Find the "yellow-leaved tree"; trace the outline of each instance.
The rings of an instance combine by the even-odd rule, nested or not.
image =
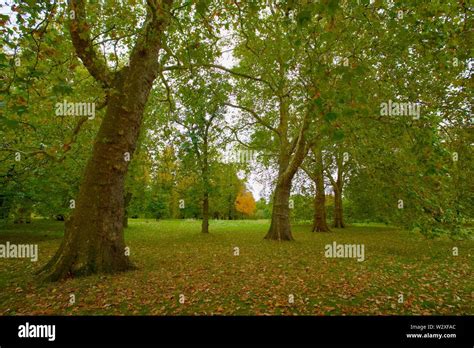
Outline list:
[[[246,215],[249,216],[253,215],[255,211],[256,207],[256,203],[254,198],[251,192],[243,190],[237,195],[237,197],[235,201],[235,207],[237,211]]]

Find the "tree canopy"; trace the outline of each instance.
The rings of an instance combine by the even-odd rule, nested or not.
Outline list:
[[[0,56],[1,78],[0,219],[27,223],[32,215],[67,220],[64,243],[43,272],[52,281],[73,274],[119,271],[133,267],[123,252],[123,221],[134,216],[161,219],[203,218],[202,232],[209,233],[209,219],[269,218],[272,222],[265,239],[292,241],[291,221],[314,219],[313,231],[328,232],[331,226],[342,229],[347,222],[378,221],[402,226],[429,236],[447,235],[456,239],[468,235],[474,203],[472,104],[472,8],[463,1],[398,2],[390,1],[230,1],[210,0],[88,1],[53,1],[3,1]]]

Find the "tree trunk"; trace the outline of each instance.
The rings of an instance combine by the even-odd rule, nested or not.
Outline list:
[[[334,194],[335,201],[334,210],[334,227],[337,228],[344,228],[345,226],[343,219],[343,212],[342,195],[342,191],[340,188],[336,188]]]
[[[202,223],[202,227],[201,232],[204,233],[209,233],[209,195],[207,191],[207,189],[205,193],[204,192],[202,211],[202,219],[203,217]]]
[[[44,270],[51,281],[69,276],[82,275],[99,272],[110,273],[127,270],[133,268],[129,258],[125,254],[125,245],[123,233],[124,209],[124,180],[128,167],[128,159],[134,151],[139,133],[144,108],[151,86],[152,80],[138,82],[136,76],[128,76],[124,74],[116,82],[116,89],[118,93],[111,96],[105,117],[102,122],[93,150],[93,154],[87,165],[76,203],[76,207],[70,219],[67,223],[63,243],[55,256],[48,264]],[[134,86],[135,92],[131,92],[130,85]]]
[[[203,190],[202,213],[202,224],[201,233],[209,233],[209,164],[208,141],[208,134],[209,124],[208,124],[205,131],[204,136],[203,147],[201,159],[202,161],[201,163],[202,167],[201,169]]]
[[[234,201],[232,200],[232,196],[229,195],[228,204],[228,220],[233,220],[232,210],[233,210],[235,202],[234,204]]]
[[[274,194],[272,215],[270,228],[265,238],[266,239],[282,241],[291,241],[293,238],[291,231],[289,202],[291,186],[291,181],[287,182],[279,182],[276,187]]]
[[[336,156],[337,172],[337,176],[336,180],[333,185],[335,202],[334,209],[334,228],[343,228],[345,227],[343,219],[343,204],[342,200],[343,184],[343,158],[339,152]]]
[[[312,232],[329,232],[330,230],[327,224],[326,219],[325,193],[324,182],[324,168],[322,150],[318,145],[313,148],[313,153],[315,156],[316,164],[316,168],[313,177],[315,184],[316,188],[316,192],[314,204],[314,220],[313,225]]]
[[[326,217],[325,195],[324,186],[324,181],[323,173],[318,171],[316,179],[316,193],[314,203],[314,218],[312,232],[329,232],[330,230],[327,224]]]
[[[289,241],[294,240],[291,231],[289,201],[293,177],[307,155],[309,148],[305,138],[305,133],[309,126],[309,116],[312,111],[311,107],[305,115],[300,129],[298,135],[295,139],[295,143],[290,143],[288,137],[288,118],[289,108],[287,99],[281,96],[280,101],[280,121],[278,133],[280,144],[278,164],[279,168],[278,179],[274,194],[272,215],[270,228],[264,239],[283,241]]]
[[[76,52],[92,76],[103,85],[108,97],[107,109],[94,143],[92,155],[86,166],[73,213],[66,223],[65,233],[61,246],[53,258],[40,272],[45,279],[53,281],[70,276],[83,275],[100,272],[113,273],[134,268],[125,252],[125,244],[123,232],[124,206],[124,181],[130,160],[135,150],[146,102],[159,69],[158,60],[162,35],[168,16],[164,13],[169,10],[172,0],[166,0],[147,10],[147,21],[130,54],[129,64],[117,72],[112,74],[104,61],[100,60],[99,56],[92,43],[90,27],[86,21],[85,1],[71,0],[68,5],[75,13],[69,28]]]

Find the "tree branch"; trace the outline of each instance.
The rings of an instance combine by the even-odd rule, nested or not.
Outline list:
[[[220,65],[212,64],[202,64],[203,67],[212,68],[218,69],[229,73],[236,76],[243,77],[249,79],[266,84],[272,91],[276,91],[275,90],[271,84],[271,83],[263,79],[264,78],[256,77],[252,76],[245,73],[239,72],[236,71],[225,67]]]
[[[69,28],[72,40],[76,53],[81,60],[88,71],[104,88],[110,88],[113,78],[114,77],[107,66],[106,61],[100,58],[99,57],[94,47],[91,37],[90,27],[86,19],[85,1],[81,0],[70,0],[69,5],[70,11],[72,11],[71,16],[72,18],[70,22]]]
[[[249,112],[259,123],[267,128],[272,131],[279,135],[279,131],[261,118],[255,111],[251,109],[246,107],[225,102],[224,105],[243,110]]]
[[[310,171],[308,167],[307,167],[303,164],[301,164],[300,167],[308,176],[311,180],[316,181],[316,175],[312,172]]]
[[[304,117],[302,126],[298,135],[298,138],[294,154],[289,162],[288,166],[282,176],[287,180],[293,177],[293,176],[302,163],[308,152],[311,145],[307,143],[305,134],[309,126],[309,112],[307,112]]]

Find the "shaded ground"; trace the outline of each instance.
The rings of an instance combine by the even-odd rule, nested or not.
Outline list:
[[[39,259],[37,263],[24,259],[0,259],[0,315],[50,314],[69,315],[73,314],[106,315],[122,314],[133,315],[203,315],[220,314],[233,315],[296,314],[300,315],[433,314],[473,314],[474,285],[472,273],[472,257],[474,253],[474,241],[427,240],[420,235],[383,226],[353,226],[343,230],[334,229],[332,233],[310,233],[310,225],[293,225],[295,241],[281,243],[263,240],[268,226],[268,221],[211,221],[209,236],[200,234],[200,221],[160,221],[130,220],[130,226],[126,232],[126,241],[138,270],[115,275],[85,277],[56,283],[42,284],[32,274],[53,255],[61,240],[63,224],[59,222],[36,220],[32,225],[0,225],[0,243],[39,243]],[[324,246],[333,242],[351,244],[365,244],[365,260],[328,258],[324,257]],[[74,294],[77,302],[73,305],[69,304],[70,294]],[[453,247],[459,247],[459,256],[453,256]],[[239,248],[240,256],[234,256],[235,247]],[[289,294],[294,295],[294,303],[289,303]],[[403,294],[403,303],[399,303],[399,294]],[[184,294],[184,304],[179,301]]]

